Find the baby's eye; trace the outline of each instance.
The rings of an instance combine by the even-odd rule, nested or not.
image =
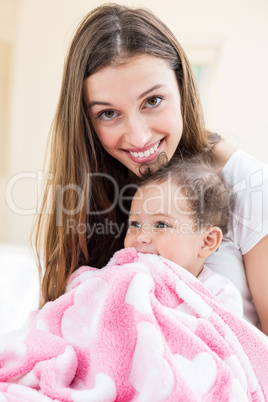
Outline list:
[[[155,96],[151,97],[146,100],[144,105],[149,108],[153,108],[158,106],[162,100],[163,99],[159,96]]]
[[[129,223],[129,227],[140,228],[141,228],[141,224],[136,221],[132,221],[130,222]]]
[[[167,228],[171,226],[168,224],[168,223],[160,221],[161,222],[157,222],[155,225],[156,228],[161,228],[159,229],[163,228]]]
[[[105,121],[109,121],[118,116],[118,113],[114,112],[116,111],[110,110],[106,110],[102,112],[98,115],[98,118]]]

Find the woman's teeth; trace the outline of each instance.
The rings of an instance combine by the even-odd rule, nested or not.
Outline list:
[[[151,155],[156,151],[159,146],[161,141],[158,142],[158,143],[153,146],[155,147],[152,147],[148,150],[144,151],[146,152],[131,152],[130,150],[130,154],[135,157],[143,158],[147,157]]]

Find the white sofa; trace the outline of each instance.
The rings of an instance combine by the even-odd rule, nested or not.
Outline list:
[[[38,308],[39,298],[39,285],[38,270],[31,250],[26,246],[0,243],[0,334],[3,333],[21,328],[27,319],[31,311]]]

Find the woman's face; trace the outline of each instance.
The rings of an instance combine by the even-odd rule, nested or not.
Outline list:
[[[94,129],[102,145],[109,154],[118,160],[139,177],[139,168],[141,164],[153,163],[156,159],[160,152],[165,152],[169,161],[173,155],[182,136],[183,125],[181,113],[180,96],[178,85],[174,72],[165,60],[147,55],[140,55],[121,65],[105,67],[90,76],[85,80],[84,87],[85,98],[88,105],[90,118]]]

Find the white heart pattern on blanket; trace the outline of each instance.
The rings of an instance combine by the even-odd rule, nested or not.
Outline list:
[[[106,299],[106,295],[108,290],[108,284],[103,278],[90,278],[91,288],[91,292],[88,291],[86,286],[80,286],[75,291],[74,300],[74,304],[66,309],[63,315],[61,325],[62,336],[73,345],[78,345],[81,347],[87,347],[89,341],[95,337],[97,333],[98,323],[103,306]],[[73,331],[72,328],[74,324],[79,328],[79,331]]]
[[[75,272],[66,293],[32,314],[24,330],[0,336],[0,401],[46,402],[50,401],[97,402],[129,401],[142,402],[212,401],[244,402],[251,400],[258,402],[268,401],[267,367],[268,355],[268,338],[242,319],[228,311],[216,301],[201,282],[182,268],[157,255],[145,254],[138,255],[134,250],[126,250],[127,255],[117,254],[120,264],[97,269],[83,266]]]
[[[135,309],[137,311],[145,313],[152,313],[152,310],[150,300],[150,291],[154,284],[152,277],[145,273],[140,273],[135,275],[130,284],[126,294],[125,301],[128,304],[132,305]]]
[[[197,355],[191,360],[188,359],[178,354],[173,355],[178,370],[185,380],[200,397],[204,396],[210,389],[214,385],[217,375],[217,366],[215,361],[212,356],[204,352]]]
[[[27,327],[22,329],[12,332],[1,335],[0,350],[0,367],[5,365],[8,367],[16,366],[16,365],[20,359],[23,360],[27,352],[27,347],[24,341],[27,337],[28,331]]]
[[[160,332],[151,323],[145,322],[140,322],[137,326],[138,332],[138,336],[136,348],[133,357],[131,374],[130,375],[130,381],[132,385],[139,393],[138,401],[152,401],[156,402],[165,400],[171,393],[175,383],[174,375],[170,365],[163,355],[165,350],[163,339]]]

